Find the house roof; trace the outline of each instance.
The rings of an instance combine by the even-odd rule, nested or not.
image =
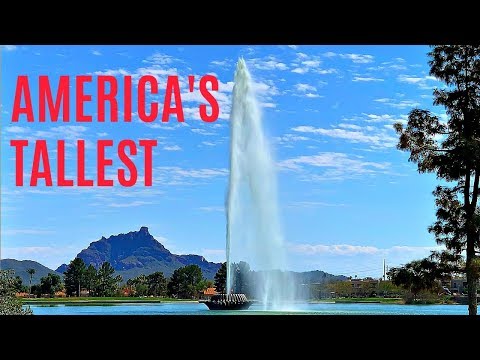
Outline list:
[[[216,293],[216,288],[214,287],[210,288],[206,288],[208,289],[204,290],[203,294],[204,292],[204,295],[215,295]]]

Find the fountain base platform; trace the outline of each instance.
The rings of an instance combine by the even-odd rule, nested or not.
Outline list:
[[[208,300],[200,300],[200,302],[205,304],[210,310],[245,310],[249,308],[253,301],[248,300],[245,294],[218,294],[213,296]]]

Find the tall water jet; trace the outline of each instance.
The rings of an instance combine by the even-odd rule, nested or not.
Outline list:
[[[237,64],[234,81],[232,106],[230,118],[231,141],[230,146],[230,171],[229,184],[226,202],[227,228],[227,243],[226,247],[227,263],[227,293],[240,291],[234,288],[239,263],[246,262],[255,272],[254,297],[263,303],[265,309],[281,309],[293,299],[294,295],[293,287],[288,274],[282,271],[286,269],[285,248],[280,225],[277,201],[277,190],[275,166],[268,143],[263,132],[260,108],[256,98],[252,80],[244,60],[240,58]]]

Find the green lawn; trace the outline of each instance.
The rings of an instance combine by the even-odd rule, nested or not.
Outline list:
[[[325,302],[346,303],[377,303],[398,304],[402,304],[405,302],[400,298],[378,298],[374,297],[376,298],[336,298],[313,301],[314,302]]]
[[[67,298],[34,298],[22,299],[24,304],[93,304],[104,304],[127,303],[137,302],[140,303],[152,303],[193,301],[188,299],[163,298],[153,297],[78,297],[69,297]]]

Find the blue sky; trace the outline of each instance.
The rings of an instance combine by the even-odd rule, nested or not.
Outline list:
[[[408,154],[396,150],[397,137],[391,126],[395,121],[406,121],[407,113],[414,107],[428,108],[445,118],[444,109],[432,106],[432,88],[443,85],[428,75],[427,46],[97,46],[2,46],[1,51],[1,240],[2,258],[33,259],[53,268],[72,259],[78,252],[103,236],[128,232],[147,225],[151,233],[171,251],[177,253],[197,253],[212,261],[223,261],[225,257],[225,216],[223,207],[228,177],[229,131],[228,121],[235,63],[239,56],[246,58],[262,106],[264,127],[273,149],[278,168],[280,213],[291,269],[300,271],[318,269],[337,274],[381,277],[383,258],[391,267],[426,255],[437,246],[426,228],[434,221],[434,201],[431,192],[435,185],[434,175],[418,175],[415,165],[407,162]],[[29,75],[31,83],[40,75],[49,75],[54,84],[58,75],[111,74],[117,76],[155,74],[162,85],[167,75],[179,74],[181,81],[186,121],[182,124],[174,122],[145,124],[136,118],[130,123],[27,123],[25,119],[15,124],[10,121],[17,75]],[[100,138],[114,139],[115,143],[123,139],[158,139],[158,145],[154,152],[154,185],[148,189],[140,184],[132,188],[78,188],[14,187],[14,153],[8,143],[15,138],[33,140],[48,139],[53,173],[56,167],[56,139],[65,139],[67,143],[67,174],[74,175],[76,167],[76,138],[87,140],[87,174],[95,174],[95,141]],[[204,123],[198,118],[199,93],[188,94],[187,75],[197,77],[214,72],[220,81],[219,93],[220,119],[214,123]],[[25,180],[28,185],[33,145],[26,152]],[[95,107],[88,105],[85,112],[95,114]],[[137,164],[142,169],[142,156]],[[35,96],[32,105],[37,108]]]

